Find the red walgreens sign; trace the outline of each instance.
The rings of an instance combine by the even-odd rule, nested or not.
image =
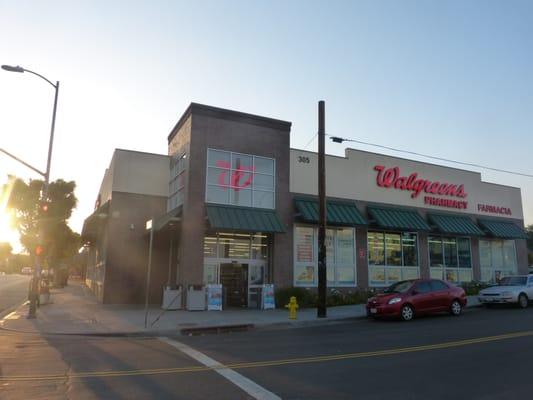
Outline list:
[[[225,189],[232,188],[235,192],[248,187],[252,184],[253,178],[253,173],[255,169],[253,166],[237,165],[237,168],[230,173],[230,163],[226,161],[218,160],[216,163],[217,167],[226,169],[219,173],[218,180],[218,185]],[[229,174],[229,180],[227,179]]]
[[[399,167],[387,168],[381,165],[377,165],[373,168],[377,173],[376,182],[379,187],[390,188],[411,192],[411,198],[417,198],[422,192],[435,195],[453,197],[462,199],[468,197],[463,184],[454,184],[446,182],[432,181],[418,177],[418,173],[413,173],[408,176],[402,176]],[[453,199],[448,199],[429,196],[424,196],[424,204],[462,209],[467,209],[467,202]]]

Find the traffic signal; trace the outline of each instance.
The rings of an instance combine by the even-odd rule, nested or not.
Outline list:
[[[38,256],[42,255],[44,251],[44,249],[41,245],[37,245],[37,247],[35,249],[35,254]]]

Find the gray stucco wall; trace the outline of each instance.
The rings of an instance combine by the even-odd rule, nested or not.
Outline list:
[[[145,228],[146,221],[156,216],[164,214],[166,210],[166,197],[141,195],[128,193],[113,192],[109,218],[109,232],[105,286],[103,303],[143,303],[145,296],[146,274],[148,262],[149,235]],[[168,267],[168,250],[164,244],[159,241],[155,240],[152,264],[150,303],[159,303],[161,298],[161,288],[166,279]]]

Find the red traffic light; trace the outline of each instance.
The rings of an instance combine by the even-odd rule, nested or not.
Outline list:
[[[35,254],[38,256],[40,256],[44,251],[43,247],[39,245],[38,245],[35,250]]]

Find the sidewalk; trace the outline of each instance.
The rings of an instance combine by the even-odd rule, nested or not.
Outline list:
[[[364,317],[367,315],[363,304],[356,305],[333,307],[328,308],[328,318],[318,320],[315,308],[298,310],[298,320],[289,321],[287,310],[280,309],[276,310],[234,309],[219,311],[166,311],[161,315],[163,310],[153,307],[148,310],[148,328],[144,328],[145,313],[143,307],[138,305],[101,305],[88,289],[80,283],[75,282],[62,289],[52,289],[51,294],[52,304],[43,305],[37,310],[37,319],[27,319],[28,305],[23,305],[0,322],[0,328],[19,332],[51,334],[134,335],[158,335],[184,333],[192,330],[229,329],[236,326],[249,327],[276,327],[321,324]],[[477,298],[469,296],[469,306],[477,306]],[[153,323],[160,314],[160,319]]]

